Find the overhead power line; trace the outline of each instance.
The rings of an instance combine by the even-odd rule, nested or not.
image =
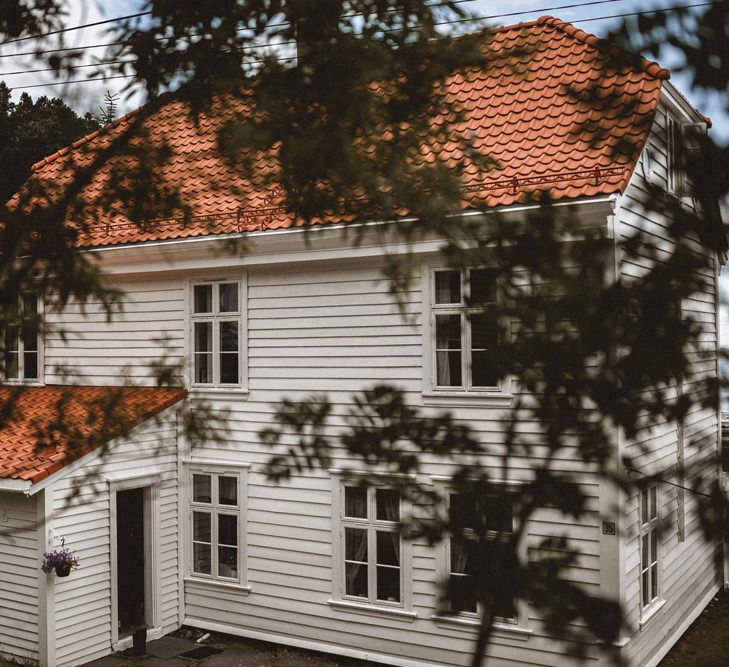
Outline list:
[[[473,21],[515,17],[529,14],[549,12],[565,9],[578,8],[596,5],[609,4],[617,2],[623,2],[627,0],[591,0],[587,2],[581,2],[541,8],[484,16],[477,16],[440,22],[438,25],[445,25]],[[70,51],[76,52],[91,49],[123,45],[125,41],[115,41],[102,44],[87,45],[75,47],[66,47],[9,54],[0,54],[0,58],[27,57]],[[454,0],[458,4],[472,2],[477,0]],[[104,22],[118,21],[128,17],[118,17],[110,20]],[[83,26],[75,26],[66,30],[73,30],[93,24],[87,24]],[[288,25],[287,21],[272,25],[279,26]],[[348,14],[345,18],[358,16],[360,14]],[[435,3],[431,6],[442,6],[442,3]],[[158,40],[163,41],[171,38],[163,37]],[[0,45],[10,44],[14,42],[5,42]],[[16,41],[32,38],[27,37]],[[63,32],[62,29],[54,32]]]
[[[31,35],[10,40],[0,43],[0,46],[8,45],[33,39],[41,39],[46,37],[78,30],[131,19],[152,14],[151,10],[137,13],[88,23],[75,26],[66,27],[59,29],[36,35]]]
[[[622,0],[594,0],[590,2],[584,2],[546,8],[527,10],[496,15],[471,17],[467,19],[456,19],[441,23],[436,25],[443,25],[461,23],[465,21],[473,21],[512,17],[518,15],[532,14],[569,8],[582,7],[624,1]],[[570,23],[581,23],[607,20],[659,13],[673,12],[677,10],[697,8],[713,5],[713,0],[685,5],[681,5],[668,8],[654,8],[642,11],[618,13],[611,15],[578,19],[572,19]],[[42,87],[110,80],[115,79],[134,78],[135,74],[104,76],[29,85],[15,87],[21,90]],[[6,74],[0,73],[0,77],[25,73],[32,73],[55,70],[53,68],[12,72]],[[99,64],[121,64],[130,61],[109,61],[104,63],[76,66],[99,66]],[[87,48],[94,48],[124,43],[120,42],[103,45],[77,47],[81,50]],[[281,58],[285,62],[295,58]],[[37,52],[25,55],[36,55],[44,52]],[[279,46],[284,46],[292,43],[283,43]],[[474,0],[459,0],[465,2]],[[0,55],[0,57],[13,57]]]

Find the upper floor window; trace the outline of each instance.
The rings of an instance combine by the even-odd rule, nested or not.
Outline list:
[[[241,386],[243,372],[242,337],[242,308],[241,287],[239,281],[217,281],[192,284],[192,362],[193,384],[203,386]]]
[[[430,328],[432,387],[437,390],[499,390],[498,353],[498,315],[496,305],[496,277],[492,270],[480,268],[465,270],[436,270],[432,273]]]
[[[40,301],[37,292],[27,291],[20,296],[17,311],[9,316],[9,322],[5,330],[4,341],[4,360],[5,380],[10,381],[36,381],[40,380],[41,360],[40,312]]]
[[[667,113],[666,118],[667,183],[668,191],[679,197],[687,197],[693,195],[691,181],[687,174],[687,167],[697,160],[702,150],[703,139],[707,130],[706,123],[700,122],[682,122]]]
[[[658,488],[656,484],[651,484],[640,491],[639,509],[640,513],[640,528],[639,533],[640,537],[641,609],[645,609],[658,600],[660,592],[660,569]]]
[[[513,507],[510,497],[489,499],[484,502],[476,503],[465,494],[449,494],[449,510],[452,522],[463,529],[460,536],[450,538],[447,545],[448,586],[451,611],[455,614],[476,615],[480,612],[477,596],[478,584],[477,577],[489,576],[489,561],[499,558],[500,587],[495,600],[495,614],[498,618],[512,622],[516,620],[516,608],[514,596],[514,562],[510,561],[507,543],[513,534]],[[477,533],[486,537],[479,544]],[[482,515],[477,515],[477,508]]]

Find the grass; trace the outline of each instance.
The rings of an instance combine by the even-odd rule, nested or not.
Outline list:
[[[729,593],[720,593],[709,605],[659,665],[659,667],[727,667],[729,663]]]

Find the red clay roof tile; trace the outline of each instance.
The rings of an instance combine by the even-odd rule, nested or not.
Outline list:
[[[0,478],[25,480],[36,483],[82,456],[95,450],[134,426],[150,418],[183,399],[186,395],[185,390],[177,388],[65,386],[11,387],[0,387]],[[106,419],[107,406],[114,404],[113,420]]]
[[[554,17],[542,17],[536,21],[503,28],[489,36],[488,47],[492,58],[487,68],[455,73],[446,83],[446,100],[465,109],[465,119],[454,131],[467,133],[497,162],[497,168],[483,174],[470,164],[465,170],[464,206],[505,206],[521,202],[528,194],[549,189],[552,198],[561,199],[612,194],[624,190],[649,131],[658,103],[662,81],[669,77],[668,71],[644,58],[630,54]],[[180,186],[182,199],[193,215],[190,220],[163,220],[141,227],[121,215],[107,215],[81,240],[83,246],[106,246],[158,240],[279,228],[300,224],[255,184],[233,169],[216,149],[217,132],[238,110],[221,104],[194,124],[184,104],[173,100],[142,124],[157,145],[167,142],[173,152],[170,161],[158,168],[164,182]],[[75,165],[89,165],[95,150],[101,149],[131,123],[138,111],[39,162],[34,168],[35,175],[62,186],[71,182]],[[84,200],[94,202],[103,194],[105,184],[118,166],[113,157],[84,190]],[[432,162],[434,151],[454,163],[462,157],[455,143],[443,146],[424,142],[419,159]],[[616,150],[628,139],[636,148],[629,156]],[[271,162],[262,160],[258,169],[270,172]],[[329,218],[320,222],[340,222]]]

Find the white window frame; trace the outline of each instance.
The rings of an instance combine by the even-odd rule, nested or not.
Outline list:
[[[44,340],[40,324],[43,320],[44,310],[44,302],[40,293],[35,290],[23,290],[22,294],[19,298],[18,307],[19,318],[16,325],[19,327],[18,336],[18,373],[17,377],[7,377],[6,358],[4,365],[4,377],[3,381],[7,384],[17,384],[40,385],[44,384]],[[25,346],[22,338],[23,298],[24,294],[35,294],[36,298],[36,312],[38,320],[37,345],[37,366],[38,376],[34,378],[25,378]],[[0,341],[3,354],[6,355],[5,346],[5,338],[4,331]]]
[[[340,471],[330,470],[332,477],[332,557],[333,561],[332,574],[332,597],[328,602],[330,606],[340,610],[371,615],[391,616],[411,622],[418,616],[412,609],[412,544],[400,535],[400,602],[377,600],[376,591],[376,530],[397,531],[397,522],[378,521],[376,517],[376,489],[390,489],[394,488],[388,476],[383,475],[381,480],[367,486],[368,519],[359,519],[345,516],[345,487],[358,485],[357,479],[345,479],[341,476]],[[346,595],[345,540],[345,526],[368,530],[368,599]],[[408,503],[400,496],[400,520],[410,511]]]
[[[187,563],[185,579],[189,581],[227,586],[249,590],[247,579],[247,466],[205,465],[200,463],[190,462],[187,467],[186,474],[187,485],[186,508],[188,515],[185,540],[186,546],[185,551]],[[237,516],[236,526],[237,532],[237,577],[223,577],[218,574],[218,522],[217,518],[220,514]],[[207,574],[194,571],[194,511],[203,511],[211,513],[211,573]],[[238,503],[237,507],[219,504],[219,477],[234,477],[238,481],[236,486]],[[194,475],[211,476],[211,489],[212,495],[210,503],[194,502]]]
[[[639,490],[638,497],[638,514],[639,536],[638,540],[639,562],[639,581],[641,618],[643,622],[662,606],[662,553],[660,533],[660,505],[661,501],[660,486],[655,482]],[[649,562],[645,563],[643,544],[646,537],[648,541],[648,554]],[[646,602],[645,580],[647,574],[649,598]],[[651,555],[651,545],[655,545],[655,561]],[[651,492],[654,493],[653,507],[651,507]],[[655,586],[651,574],[655,569]]]
[[[187,314],[187,358],[189,362],[188,381],[190,387],[195,390],[238,391],[247,389],[248,355],[247,310],[247,280],[245,275],[237,274],[228,276],[217,276],[213,278],[189,277],[186,284]],[[220,383],[220,322],[235,320],[238,324],[238,383]],[[212,383],[197,383],[195,377],[195,322],[212,322]],[[238,311],[234,313],[219,312],[219,284],[234,283],[238,285]],[[194,314],[194,288],[200,285],[212,285],[213,308],[211,313]]]
[[[512,379],[508,377],[502,378],[499,385],[491,387],[473,387],[470,363],[471,341],[471,327],[464,324],[468,314],[477,313],[480,309],[467,306],[466,281],[463,268],[461,272],[461,304],[435,304],[435,272],[455,270],[447,266],[424,261],[422,267],[422,288],[423,362],[423,394],[426,402],[438,403],[444,399],[469,400],[473,398],[487,399],[491,402],[506,406],[511,402]],[[436,344],[435,338],[436,330],[435,318],[437,314],[461,314],[461,366],[462,382],[461,386],[438,386],[437,381]]]

